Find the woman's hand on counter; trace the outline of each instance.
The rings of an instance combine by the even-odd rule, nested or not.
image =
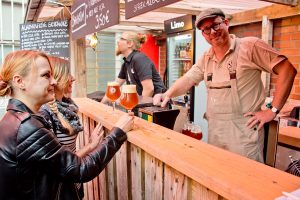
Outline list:
[[[133,129],[134,119],[134,114],[135,113],[131,112],[127,114],[125,114],[116,122],[115,126],[121,129],[125,132],[127,132]]]

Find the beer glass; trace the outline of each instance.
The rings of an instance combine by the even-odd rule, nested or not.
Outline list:
[[[191,129],[191,136],[194,138],[198,140],[201,140],[203,136],[201,128],[199,125],[196,125],[194,124]]]
[[[136,90],[136,85],[124,85],[122,88],[122,94],[120,99],[120,103],[129,113],[138,103],[138,96]]]
[[[107,84],[106,93],[106,97],[112,101],[113,111],[115,110],[115,101],[121,96],[120,87],[118,83],[116,82],[108,82]]]

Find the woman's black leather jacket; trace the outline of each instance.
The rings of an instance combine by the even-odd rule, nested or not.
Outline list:
[[[66,148],[61,145],[47,123],[41,116],[33,114],[31,110],[24,104],[20,101],[16,99],[11,99],[8,104],[7,111],[0,123],[0,200],[23,199],[39,200],[58,199],[61,188],[61,183],[87,182],[91,180],[99,174],[105,167],[127,138],[126,133],[118,128],[113,128],[110,135],[106,137],[101,145],[87,155],[81,158],[77,156]],[[64,189],[64,199],[77,199],[76,191],[67,189]],[[63,186],[67,187],[68,183]]]

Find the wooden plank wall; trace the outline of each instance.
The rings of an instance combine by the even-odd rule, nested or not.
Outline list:
[[[197,199],[205,200],[209,199],[218,200],[226,199],[239,200],[251,200],[255,199],[260,200],[272,200],[282,195],[282,191],[292,192],[300,187],[300,180],[299,178],[273,168],[196,140],[155,124],[136,117],[135,120],[135,129],[127,133],[128,139],[98,178],[91,182],[85,184],[85,199],[100,199],[119,200],[144,199],[148,200],[153,199],[162,200],[177,199],[184,200]],[[79,136],[78,147],[80,147],[88,141],[90,133],[95,126],[94,120],[101,123],[107,128],[106,132],[111,129],[123,112],[116,110],[118,116],[111,114],[111,108],[105,105],[86,98],[76,98],[75,101],[78,106],[81,113],[85,113],[81,117],[86,133]]]
[[[157,200],[167,199],[189,200],[191,199],[196,200],[208,199],[206,200],[220,200],[224,198],[205,187],[169,166],[149,154],[130,142],[125,142],[112,160],[99,176],[87,183],[84,183],[84,200]],[[77,141],[77,148],[80,148],[86,144],[89,140],[90,134],[96,126],[96,122],[88,117],[81,114],[80,117],[84,127],[84,133],[80,134]],[[108,133],[107,128],[104,132]]]

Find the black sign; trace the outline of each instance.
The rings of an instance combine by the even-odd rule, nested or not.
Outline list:
[[[97,32],[105,28],[115,25],[119,23],[119,0],[76,0],[71,8],[72,12],[71,23],[72,35],[72,39],[77,39],[85,36],[92,33]]]
[[[171,19],[164,22],[164,26],[166,34],[174,33],[183,31],[190,30],[195,28],[194,24],[196,16],[192,15],[187,15],[180,17]]]
[[[128,19],[136,16],[150,11],[167,5],[180,1],[181,0],[125,0],[125,19]]]
[[[28,50],[39,50],[51,55],[63,58],[69,61],[69,26],[68,21],[49,21],[51,22],[30,23],[24,24],[20,24],[20,37],[21,49]]]

